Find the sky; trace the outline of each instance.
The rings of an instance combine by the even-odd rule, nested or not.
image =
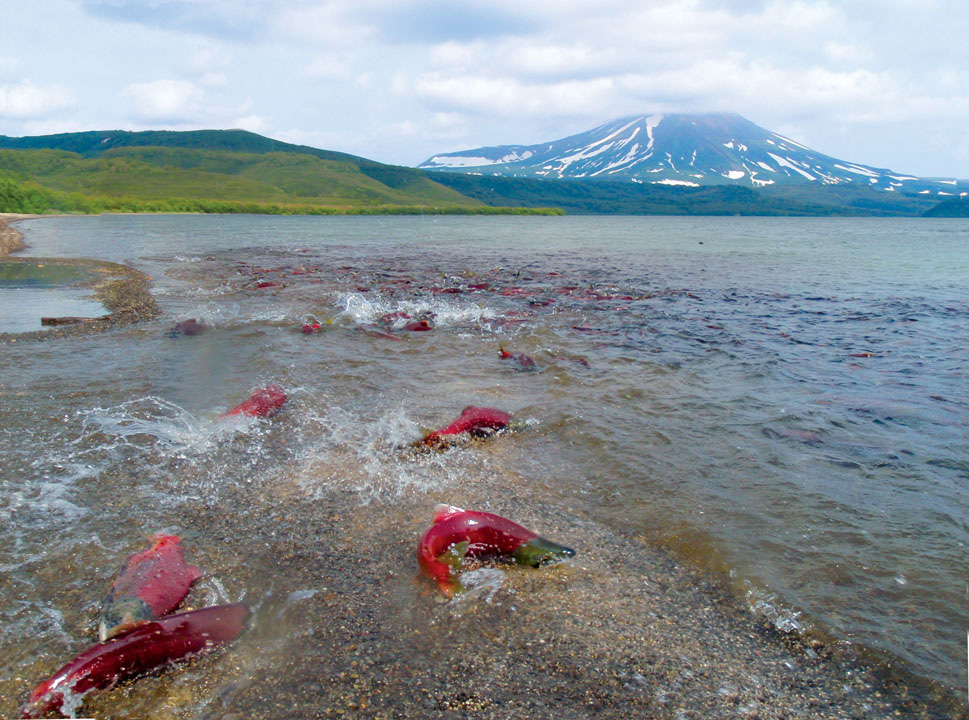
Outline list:
[[[284,141],[350,153],[386,163],[413,166],[435,154],[492,145],[541,143],[579,133],[620,117],[653,113],[730,111],[833,157],[920,176],[969,177],[969,0],[350,0],[0,0],[4,31],[0,51],[0,135],[19,136],[90,130],[241,128]]]

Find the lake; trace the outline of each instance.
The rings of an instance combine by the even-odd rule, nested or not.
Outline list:
[[[331,629],[302,622],[303,604],[334,604],[368,583],[381,589],[388,628],[419,634],[426,618],[475,628],[468,602],[444,615],[418,576],[412,552],[438,501],[504,514],[578,549],[576,564],[547,574],[578,607],[594,607],[594,583],[581,584],[583,548],[599,574],[608,574],[613,549],[632,565],[656,554],[727,587],[732,608],[781,634],[817,634],[965,697],[966,545],[969,540],[969,224],[962,220],[785,218],[100,216],[39,219],[18,224],[30,247],[19,256],[93,258],[129,264],[151,275],[162,318],[98,336],[0,345],[6,377],[0,388],[0,558],[6,588],[0,601],[0,682],[19,694],[79,649],[118,566],[155,531],[177,532],[207,574],[192,595],[198,605],[244,599],[259,608],[256,636],[276,649],[249,655],[231,682],[195,695],[179,680],[185,717],[225,707],[260,708],[250,679]],[[500,408],[525,421],[528,429],[426,456],[408,448],[426,429],[448,425],[467,404]],[[477,613],[512,613],[543,574],[478,569]],[[225,422],[218,414],[272,380],[291,395],[282,413],[271,421]],[[123,712],[154,712],[177,693],[163,679],[152,678]],[[169,337],[175,321],[197,317],[212,328],[204,335]],[[366,604],[358,603],[352,621],[331,610],[347,628],[368,628]],[[535,369],[499,357],[499,347],[534,359]],[[431,332],[403,331],[414,319],[427,319]],[[643,598],[630,606],[645,619],[651,605]],[[321,332],[302,334],[301,325],[315,322]],[[609,581],[627,587],[626,569]],[[618,591],[609,610],[620,617]]]

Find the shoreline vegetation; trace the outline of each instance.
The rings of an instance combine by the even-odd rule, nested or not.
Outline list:
[[[564,215],[565,211],[559,208],[474,205],[406,205],[402,204],[340,205],[285,203],[174,197],[159,199],[148,199],[132,197],[91,196],[50,190],[39,186],[19,185],[0,177],[0,214],[14,215],[21,219],[49,214],[85,214],[94,215],[108,213],[157,214],[177,213],[202,214],[317,215],[321,216],[344,215],[541,215],[545,216]]]

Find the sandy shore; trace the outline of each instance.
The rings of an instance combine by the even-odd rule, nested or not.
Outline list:
[[[21,220],[39,216],[13,214],[9,213],[0,213],[0,259],[4,258],[13,252],[23,249],[25,246],[22,235],[16,228],[12,227],[12,223]]]

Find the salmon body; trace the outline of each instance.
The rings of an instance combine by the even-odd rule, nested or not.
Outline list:
[[[252,417],[270,417],[276,414],[288,397],[282,387],[277,384],[270,384],[253,391],[248,399],[222,414],[222,417],[241,415]]]
[[[180,321],[174,326],[170,332],[170,337],[176,337],[179,335],[194,336],[202,334],[210,329],[208,325],[194,318],[186,320]]]
[[[423,572],[434,580],[443,593],[449,597],[463,589],[456,575],[466,557],[474,559],[500,559],[517,564],[538,567],[563,560],[574,555],[574,550],[550,541],[516,523],[500,516],[484,512],[468,511],[450,505],[438,505],[435,509],[432,525],[420,542],[417,553],[419,564]]]
[[[419,443],[428,446],[447,444],[448,438],[465,433],[479,437],[483,437],[496,431],[508,428],[514,421],[514,417],[510,414],[497,409],[468,406],[463,410],[458,419],[445,427],[430,433]]]
[[[220,645],[234,641],[245,629],[250,612],[245,604],[229,604],[169,616],[137,627],[107,642],[91,646],[33,690],[21,712],[23,718],[38,718],[52,712],[63,712],[75,707],[82,697],[91,691],[108,688],[120,681],[186,657],[208,651]]]
[[[159,535],[154,538],[155,544],[146,551],[131,556],[122,568],[109,593],[102,604],[99,623],[99,638],[102,642],[141,623],[150,621],[168,614],[178,606],[188,593],[192,583],[203,574],[199,569],[186,563],[180,545],[181,538],[173,535]]]
[[[523,369],[533,370],[538,368],[535,362],[530,356],[523,353],[514,354],[504,350],[503,346],[499,344],[499,359],[511,359]]]

